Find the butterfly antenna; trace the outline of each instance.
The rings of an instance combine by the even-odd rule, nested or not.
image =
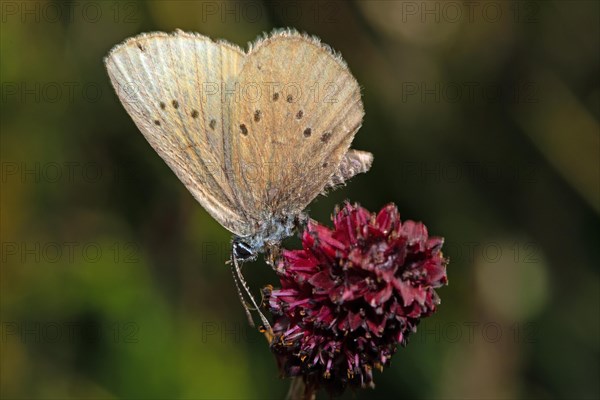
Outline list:
[[[239,295],[252,326],[254,326],[250,313],[248,306],[246,304],[242,293],[237,280],[239,281],[249,297],[252,303],[259,315],[263,324],[264,328],[271,331],[271,326],[267,319],[262,313],[251,292],[242,274],[237,258],[233,252],[232,253],[233,267],[235,271],[234,278]]]
[[[233,277],[237,292],[248,319],[250,326],[255,327],[254,321],[253,320],[248,306],[245,300],[239,284],[238,282],[238,278],[236,274],[236,270],[233,264],[234,263],[231,263],[232,267],[232,269],[231,269]]]

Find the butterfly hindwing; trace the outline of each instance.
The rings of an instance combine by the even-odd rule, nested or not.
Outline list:
[[[285,31],[261,40],[251,48],[237,79],[239,93],[238,102],[232,109],[232,163],[239,167],[234,174],[234,183],[245,212],[257,219],[261,218],[261,213],[298,213],[308,205],[323,189],[340,164],[362,122],[363,110],[359,86],[343,61],[315,39],[293,32]]]

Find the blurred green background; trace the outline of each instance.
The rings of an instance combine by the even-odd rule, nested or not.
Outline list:
[[[113,45],[141,32],[181,28],[245,46],[264,31],[287,26],[316,35],[341,53],[362,87],[366,115],[353,147],[375,153],[373,170],[310,205],[311,217],[327,223],[334,205],[350,198],[374,211],[388,202],[396,202],[404,219],[424,220],[431,234],[445,236],[450,285],[437,291],[443,300],[438,313],[423,322],[407,347],[399,350],[383,373],[375,373],[376,390],[347,392],[344,398],[599,398],[599,245],[600,179],[599,2],[589,1],[494,1],[490,2],[356,1],[249,2],[217,1],[86,2],[2,1],[1,6],[1,190],[1,398],[124,398],[251,399],[284,397],[289,383],[279,379],[275,363],[262,336],[247,326],[226,262],[231,235],[202,209],[143,138],[113,93],[101,60]],[[253,289],[276,281],[275,275],[260,261],[244,269]]]

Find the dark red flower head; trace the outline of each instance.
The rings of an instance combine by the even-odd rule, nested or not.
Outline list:
[[[270,288],[264,290],[270,311],[274,316],[272,350],[277,356],[282,376],[302,376],[308,385],[323,386],[333,393],[340,393],[346,386],[359,387],[373,386],[372,370],[387,365],[398,344],[405,345],[409,334],[415,331],[420,319],[433,313],[440,301],[434,289],[447,283],[446,270],[447,261],[441,253],[443,238],[429,237],[426,227],[420,222],[406,221],[402,223],[396,206],[392,204],[386,206],[376,215],[357,205],[347,204],[333,216],[334,230],[310,221],[302,236],[303,250],[284,250],[277,268],[282,288],[277,290]]]

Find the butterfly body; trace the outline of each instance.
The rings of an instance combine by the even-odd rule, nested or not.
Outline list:
[[[279,245],[282,240],[293,235],[301,220],[305,220],[307,218],[304,213],[296,214],[286,213],[266,215],[260,222],[257,222],[255,233],[251,235],[242,237],[236,235],[233,240],[233,252],[238,251],[238,260],[245,261],[255,259],[258,254],[264,252],[268,248]]]

